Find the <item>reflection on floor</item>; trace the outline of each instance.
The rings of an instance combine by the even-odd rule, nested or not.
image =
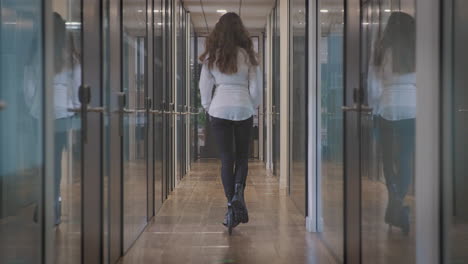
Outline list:
[[[363,263],[371,263],[388,264],[397,263],[406,264],[415,263],[415,242],[414,229],[415,225],[414,212],[414,200],[413,196],[408,195],[405,200],[405,204],[410,207],[410,232],[408,236],[403,235],[400,229],[395,227],[391,228],[384,222],[386,206],[388,198],[387,189],[384,182],[365,179],[362,180],[362,223]]]
[[[12,175],[0,175],[0,263],[36,263],[40,259],[41,253],[37,245],[41,245],[41,229],[38,220],[35,216],[37,212],[40,190],[39,184],[41,175],[40,169],[35,169]]]
[[[147,190],[146,163],[145,159],[137,159],[124,162],[124,171],[126,172],[124,175],[124,216],[123,220],[124,226],[123,230],[124,242],[124,250],[128,249],[141,233],[147,224]]]
[[[306,166],[306,162],[296,160],[292,162],[290,185],[290,194],[291,198],[300,212],[304,215],[306,214],[306,188],[305,190],[306,182],[306,173],[307,169]]]
[[[278,191],[278,181],[264,170],[262,163],[251,162],[246,197],[249,209],[250,220],[248,224],[238,226],[233,232],[233,236],[229,237],[221,222],[224,216],[226,203],[222,189],[221,181],[218,175],[220,167],[219,163],[215,161],[205,161],[193,164],[192,171],[179,185],[160,210],[145,232],[122,260],[120,264],[171,263],[240,263],[244,264],[255,263],[279,263],[317,263],[322,264],[335,263],[333,259],[315,234],[306,232],[304,218],[289,198]]]
[[[76,158],[79,154],[69,151],[65,151],[62,156],[61,189],[61,211],[60,224],[54,227],[55,233],[55,263],[60,264],[58,263],[76,264],[81,263],[81,208],[82,204],[81,179],[81,172],[80,161]],[[73,145],[68,148],[72,149]]]
[[[343,164],[338,162],[322,162],[321,181],[321,188],[322,202],[321,206],[322,210],[321,229],[322,232],[319,234],[325,244],[339,261],[343,263],[344,257],[344,208],[344,199]]]

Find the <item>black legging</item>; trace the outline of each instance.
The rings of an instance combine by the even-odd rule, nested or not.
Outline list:
[[[402,203],[408,192],[413,176],[413,160],[415,141],[415,119],[409,119],[393,121],[387,120],[380,117],[380,125],[382,141],[382,148],[383,168],[390,199],[397,199]]]
[[[213,131],[217,140],[222,166],[221,175],[226,197],[230,200],[234,194],[234,187],[236,183],[245,184],[248,172],[248,167],[249,149],[252,125],[253,125],[253,117],[240,121],[234,121],[212,117],[211,120]],[[235,148],[232,146],[234,141]]]

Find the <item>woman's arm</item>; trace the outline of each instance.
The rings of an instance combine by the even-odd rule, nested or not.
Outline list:
[[[81,104],[79,100],[79,91],[81,84],[82,79],[81,66],[80,64],[77,64],[73,67],[72,72],[72,80],[71,85],[72,93],[71,98],[73,107],[76,108],[81,107]]]
[[[199,86],[201,97],[201,101],[203,108],[207,111],[208,111],[211,103],[213,87],[215,83],[213,76],[208,68],[208,66],[205,62],[202,67],[201,75],[200,77]]]
[[[254,66],[249,69],[249,89],[254,109],[256,109],[259,107],[261,100],[261,93],[262,89],[261,78],[261,71],[259,66]]]

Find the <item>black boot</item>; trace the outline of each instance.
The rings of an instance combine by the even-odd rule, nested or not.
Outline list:
[[[410,214],[410,210],[408,206],[403,206],[400,213],[400,227],[404,235],[407,236],[409,235],[410,227],[410,218],[409,220]]]
[[[237,226],[240,223],[237,221],[234,220],[236,219],[231,220],[228,218],[234,218],[234,215],[230,216],[230,205],[228,205],[228,209],[225,215],[225,216],[224,220],[222,224],[226,227],[228,227],[228,223],[230,220],[233,224],[232,225],[233,228]],[[232,209],[231,210],[232,212]]]
[[[248,210],[247,210],[244,198],[244,184],[236,184],[235,187],[235,193],[231,202],[234,213],[234,214],[236,221],[243,223],[247,223],[249,220],[248,214]]]
[[[396,188],[394,184],[389,184],[388,186],[387,184],[388,194],[388,202],[385,214],[385,223],[389,224],[391,226],[399,226],[399,217],[400,209],[402,205],[402,200],[401,202],[399,198],[398,200],[398,195],[396,191]]]
[[[228,210],[226,214],[225,219],[223,224],[228,228],[228,231],[229,235],[232,235],[232,232],[233,228],[239,224],[238,221],[236,221],[235,217],[231,203],[228,203]]]

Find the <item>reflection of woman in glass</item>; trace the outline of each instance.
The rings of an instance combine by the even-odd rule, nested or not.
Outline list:
[[[381,144],[384,174],[388,191],[388,203],[385,216],[385,222],[392,226],[400,227],[405,235],[409,233],[409,207],[404,205],[404,200],[408,192],[413,173],[413,161],[415,138],[416,99],[415,58],[415,21],[413,17],[403,12],[393,12],[390,17],[376,50],[375,59],[375,64],[380,68],[381,80],[383,87],[377,102],[378,107],[377,112],[381,134]]]
[[[61,203],[60,186],[62,175],[62,153],[67,144],[67,136],[72,124],[71,118],[74,114],[68,110],[71,108],[76,108],[81,107],[78,98],[78,91],[81,81],[81,68],[71,35],[67,35],[65,22],[59,14],[54,13],[54,70],[55,75],[53,79],[54,99],[55,129],[55,149],[54,154],[55,168],[54,184],[55,196],[55,224],[58,225],[61,221]]]
[[[244,191],[248,169],[249,146],[253,121],[253,116],[259,104],[260,98],[260,88],[259,79],[261,75],[259,70],[258,63],[251,39],[239,16],[234,13],[227,13],[220,18],[213,31],[207,39],[206,50],[200,58],[203,63],[199,87],[203,106],[208,112],[211,118],[213,130],[219,147],[222,165],[222,180],[226,197],[228,201],[228,209],[224,223],[229,229],[229,233],[237,224],[248,222],[248,214],[244,199]],[[213,85],[217,86],[212,99]]]

